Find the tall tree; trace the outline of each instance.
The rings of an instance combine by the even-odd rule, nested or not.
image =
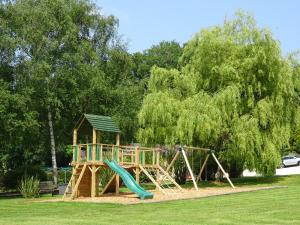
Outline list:
[[[156,66],[169,69],[173,68],[177,69],[179,65],[178,63],[179,59],[182,54],[182,48],[178,42],[174,41],[163,41],[158,44],[154,45],[150,48],[142,52],[138,52],[133,54],[132,56],[134,64],[133,71],[133,75],[138,79],[150,78],[150,71],[153,66]]]
[[[274,40],[269,30],[258,28],[254,20],[251,16],[238,12],[236,18],[230,21],[225,21],[224,25],[202,30],[189,41],[184,48],[180,61],[181,66],[180,70],[170,69],[171,70],[156,67],[151,70],[151,76],[149,82],[149,91],[143,102],[139,117],[141,128],[138,135],[141,142],[152,144],[156,143],[173,144],[177,143],[200,146],[206,146],[217,150],[220,157],[229,164],[231,171],[237,170],[241,172],[243,168],[254,169],[264,174],[273,174],[280,161],[280,151],[289,144],[289,140],[292,128],[299,122],[299,110],[297,102],[297,94],[295,90],[297,81],[289,60],[282,57],[278,41]]]
[[[56,151],[57,145],[56,137],[66,137],[71,129],[72,119],[67,120],[61,119],[63,117],[75,118],[86,109],[89,104],[88,99],[89,88],[93,88],[94,86],[101,85],[103,92],[107,89],[105,77],[101,68],[109,50],[110,41],[112,40],[117,23],[116,19],[110,16],[106,17],[102,16],[96,7],[88,1],[82,0],[48,0],[44,1],[26,0],[18,0],[1,5],[1,10],[5,12],[7,24],[9,23],[10,34],[13,35],[17,42],[16,47],[13,51],[17,56],[17,58],[12,66],[21,68],[14,75],[16,78],[18,89],[29,88],[33,90],[31,96],[34,108],[39,114],[39,118],[43,128],[46,128],[48,123],[48,141],[51,151],[54,176],[54,182],[57,183],[57,174]]]

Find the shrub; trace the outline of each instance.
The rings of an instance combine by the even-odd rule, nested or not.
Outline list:
[[[184,157],[178,157],[178,158],[174,164],[174,168],[175,180],[178,184],[184,184],[186,183],[186,179],[187,169],[186,164],[183,158]]]
[[[39,180],[42,181],[46,181],[47,179],[47,175],[43,169],[40,166],[36,165],[29,165],[31,166],[26,165],[14,170],[11,170],[5,173],[2,180],[2,184],[3,186],[6,190],[17,189],[19,184],[18,182],[23,178],[26,177],[31,177],[31,176],[35,177]]]
[[[99,171],[100,177],[99,175],[99,180],[102,187],[103,189],[105,186],[109,181],[113,175],[115,173],[111,170],[106,168],[100,168]]]
[[[39,180],[36,178],[32,176],[30,177],[26,177],[22,179],[19,186],[19,190],[23,197],[26,198],[33,198],[38,196],[39,192]]]
[[[66,171],[64,170],[59,170],[58,173],[58,182],[59,184],[63,184],[68,183],[72,175],[72,169]]]

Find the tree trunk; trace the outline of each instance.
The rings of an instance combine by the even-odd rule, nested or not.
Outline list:
[[[52,163],[53,173],[53,177],[55,185],[57,185],[57,178],[58,174],[57,167],[56,158],[55,141],[53,127],[52,114],[50,110],[50,107],[48,107],[48,117],[49,127],[50,137],[51,153]]]

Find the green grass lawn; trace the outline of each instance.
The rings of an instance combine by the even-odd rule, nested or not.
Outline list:
[[[145,204],[131,205],[127,206],[115,204],[108,204],[65,202],[52,203],[46,202],[32,202],[32,200],[25,200],[20,198],[10,199],[0,199],[0,224],[40,224],[44,225],[51,224],[148,224],[239,224],[300,224],[300,176],[288,176],[290,177],[270,178],[248,178],[233,180],[237,186],[251,185],[285,185],[289,188],[284,188],[228,195],[211,197],[191,200],[181,200],[169,202]],[[209,183],[200,185],[203,189],[207,186],[224,186],[224,184],[216,184]]]

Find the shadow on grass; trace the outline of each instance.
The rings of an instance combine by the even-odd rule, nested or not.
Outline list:
[[[285,183],[286,178],[290,176],[271,176],[269,177],[251,177],[235,178],[231,179],[232,183],[236,186],[238,187],[249,186],[265,186],[276,185],[280,184]],[[198,185],[199,188],[218,187],[230,187],[230,185],[226,179],[222,179],[219,181],[199,181],[197,185]],[[193,182],[190,180],[183,184],[179,185],[183,188],[192,188],[194,187]],[[151,183],[152,184],[148,183],[149,184],[142,184],[142,187],[147,190],[151,190],[155,189],[155,185]],[[169,186],[173,187],[173,184]],[[125,191],[129,191],[128,189]]]
[[[21,195],[13,196],[7,195],[9,196],[5,196],[3,193],[0,193],[4,195],[2,195],[0,196],[0,200],[3,199],[3,200],[16,199],[16,200],[19,199],[24,199]],[[37,197],[33,198],[27,198],[30,199],[37,199],[41,198],[45,199],[50,198],[55,198],[56,196],[56,198],[61,196],[62,198],[62,195],[56,195],[52,196],[51,194],[42,194]]]

